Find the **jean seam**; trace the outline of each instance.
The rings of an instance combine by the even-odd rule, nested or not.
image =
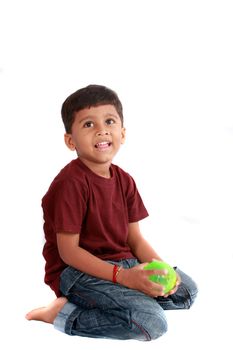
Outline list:
[[[131,320],[134,325],[143,333],[147,341],[150,341],[151,339],[151,337],[147,331],[140,325],[134,320],[133,319]]]
[[[66,334],[72,335],[72,329],[74,321],[76,318],[76,311],[74,310],[69,316],[69,317],[66,322],[64,331],[65,331]]]

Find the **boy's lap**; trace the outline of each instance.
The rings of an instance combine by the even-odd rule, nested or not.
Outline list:
[[[139,310],[153,313],[161,309],[156,300],[139,291],[127,288],[117,283],[99,279],[86,274],[72,268],[73,267],[68,267],[63,273],[61,279],[61,292],[67,297],[69,301],[83,307],[92,308],[99,308],[108,310],[117,308],[124,309]]]
[[[137,290],[130,289],[119,284],[104,280],[99,279],[89,275],[68,266],[63,272],[61,276],[61,292],[67,297],[70,302],[83,307],[92,308],[99,308],[108,310],[117,308],[124,309],[133,310],[137,309],[143,312],[149,312],[153,314],[160,311],[161,308],[165,310],[186,309],[192,305],[197,293],[197,287],[194,281],[186,274],[177,268],[175,269],[181,278],[181,283],[176,293],[166,298],[160,297],[154,299]]]

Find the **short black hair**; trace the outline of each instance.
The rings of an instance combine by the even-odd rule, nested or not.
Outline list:
[[[114,106],[121,120],[123,127],[123,108],[121,103],[115,91],[112,90],[104,86],[100,85],[89,85],[85,87],[78,90],[69,96],[67,98],[62,105],[61,113],[63,122],[67,133],[71,133],[75,115],[74,113],[86,108],[95,107],[97,106],[109,104]]]

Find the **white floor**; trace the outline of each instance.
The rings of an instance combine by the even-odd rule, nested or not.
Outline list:
[[[170,1],[51,0],[30,1],[2,0],[0,12],[0,106],[1,124],[0,147],[0,199],[1,213],[0,276],[1,286],[0,349],[89,349],[98,346],[103,350],[132,345],[136,349],[194,349],[233,349],[232,295],[233,287],[233,251],[232,247],[233,219],[233,88],[232,50],[233,14],[232,0]],[[195,279],[199,286],[199,296],[191,311],[167,312],[169,327],[167,334],[156,341],[145,343],[131,341],[127,342],[71,337],[54,330],[51,325],[25,321],[24,314],[31,309],[48,303],[55,297],[43,283],[44,261],[41,254],[43,243],[42,219],[40,201],[55,175],[73,157],[63,144],[63,127],[60,117],[61,104],[70,93],[91,83],[104,84],[117,91],[123,104],[127,139],[115,161],[134,177],[151,217],[142,222],[143,233],[163,258],[172,264],[177,265]]]
[[[219,237],[219,245],[209,244],[210,240],[207,241],[197,238],[189,248],[188,239],[180,249],[177,245],[178,261],[182,268],[195,278],[199,286],[199,295],[193,307],[187,311],[166,311],[169,328],[167,334],[157,340],[148,343],[133,341],[122,341],[76,337],[70,337],[54,329],[52,325],[34,321],[29,322],[24,319],[24,314],[32,308],[46,304],[55,297],[42,282],[42,268],[38,270],[30,256],[29,261],[18,254],[14,256],[16,264],[15,269],[11,270],[12,276],[6,277],[8,287],[4,290],[3,296],[2,315],[4,315],[1,320],[2,326],[1,343],[5,344],[3,349],[10,349],[17,344],[18,348],[27,349],[39,349],[52,347],[59,350],[65,348],[76,348],[89,349],[98,345],[103,349],[117,349],[121,346],[131,345],[136,349],[151,349],[155,347],[160,350],[173,348],[179,346],[179,350],[203,348],[216,349],[222,348],[231,350],[233,345],[232,336],[232,324],[231,319],[233,311],[231,297],[233,287],[232,274],[233,258],[229,247],[230,241],[226,241],[227,237]],[[205,237],[199,226],[191,233]],[[221,244],[224,238],[225,251],[223,255]],[[203,245],[202,249],[196,251],[201,241]],[[184,249],[187,253],[181,256],[180,252]],[[193,260],[196,255],[195,264]]]
[[[7,321],[4,328],[4,332],[1,336],[1,343],[4,344],[4,349],[11,349],[17,344],[18,348],[29,349],[55,348],[59,350],[66,348],[80,348],[88,350],[93,347],[100,347],[104,350],[110,349],[118,349],[122,346],[132,346],[136,349],[153,349],[166,350],[177,346],[180,350],[201,348],[216,349],[222,348],[231,350],[233,345],[232,336],[232,323],[230,318],[232,314],[232,308],[228,303],[229,294],[224,292],[222,297],[216,293],[212,293],[216,296],[206,295],[210,293],[201,288],[200,294],[195,306],[189,311],[171,312],[167,312],[167,316],[169,324],[169,329],[166,335],[152,342],[122,341],[76,337],[71,337],[57,331],[50,325],[34,321],[28,322],[24,320],[23,316],[28,303],[19,303],[15,310],[14,316],[6,317],[4,323]]]

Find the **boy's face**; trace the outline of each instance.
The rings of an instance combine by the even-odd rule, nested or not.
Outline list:
[[[67,146],[72,150],[76,150],[80,159],[90,167],[92,166],[101,164],[110,166],[113,158],[119,149],[121,144],[124,143],[125,137],[125,130],[122,126],[121,120],[114,106],[112,105],[99,105],[101,106],[86,108],[77,112],[76,112],[71,134],[65,134],[65,141]]]

